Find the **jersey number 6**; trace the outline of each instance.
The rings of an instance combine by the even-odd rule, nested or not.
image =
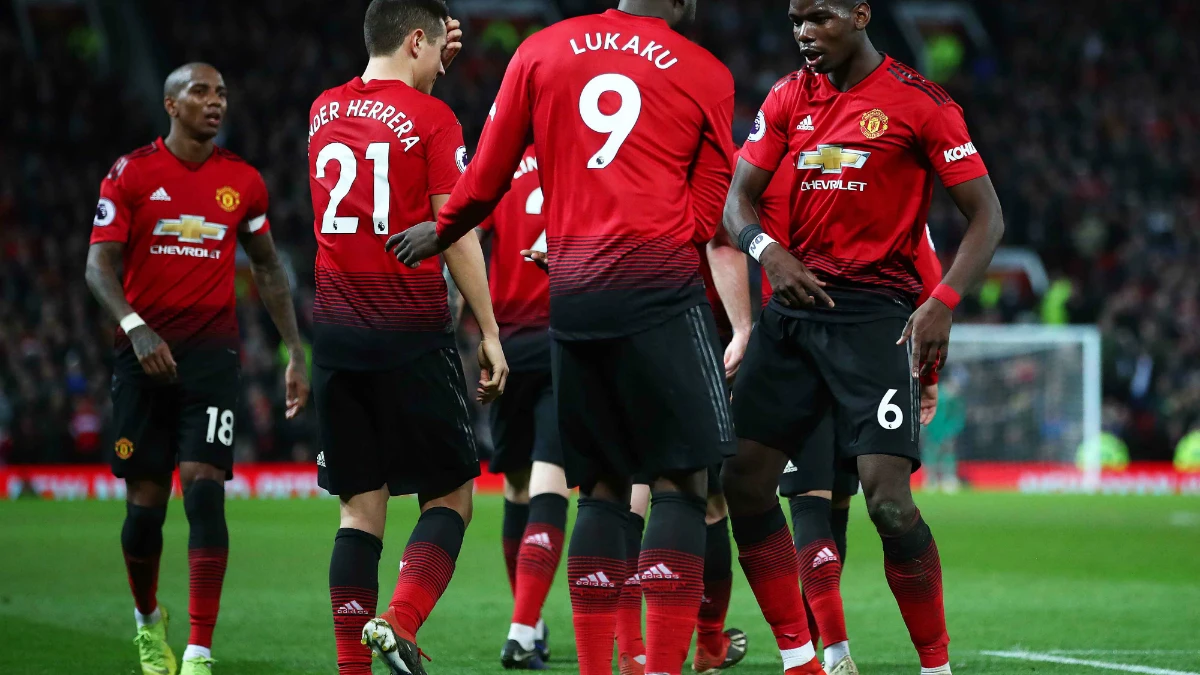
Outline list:
[[[592,156],[588,162],[588,169],[602,169],[610,165],[638,121],[642,107],[642,99],[640,91],[636,83],[625,75],[610,73],[596,76],[584,88],[580,96],[579,109],[582,120],[591,130],[604,134],[609,134],[608,139],[596,154]],[[613,92],[619,95],[621,100],[620,106],[613,114],[604,114],[598,106],[603,93]]]
[[[340,169],[337,182],[329,193],[329,202],[322,218],[321,234],[352,234],[358,231],[359,218],[355,216],[336,216],[337,208],[350,191],[357,174],[357,161],[352,150],[346,144],[334,142],[327,145],[320,150],[316,162],[316,179],[326,178],[326,166],[332,161],[338,162]],[[373,162],[373,216],[374,234],[387,235],[390,205],[390,188],[388,180],[389,144],[385,142],[369,144],[364,157]]]

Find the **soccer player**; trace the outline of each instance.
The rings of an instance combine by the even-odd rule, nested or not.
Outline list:
[[[883,540],[886,574],[926,674],[950,674],[939,559],[933,537],[912,499],[908,478],[918,463],[919,376],[940,368],[946,357],[952,314],[960,295],[982,278],[1004,231],[998,198],[966,129],[961,109],[937,86],[874,48],[865,32],[872,16],[869,3],[850,0],[791,0],[789,15],[807,67],[781,80],[768,95],[739,162],[724,214],[731,236],[765,267],[775,293],[754,333],[735,388],[733,408],[740,439],[738,455],[725,463],[724,480],[735,534],[751,584],[776,630],[801,621],[797,586],[798,562],[774,489],[789,454],[802,446],[826,411],[831,411],[837,432],[844,435],[843,460],[855,459],[871,518]],[[924,305],[913,311],[921,286],[914,260],[924,229],[936,174],[970,224],[952,267]],[[754,206],[776,171],[793,172],[791,223],[786,241],[778,242],[760,228]],[[769,559],[790,578],[766,584],[750,573]]]
[[[441,0],[373,0],[366,11],[363,34],[370,59],[362,76],[321,94],[310,107],[309,170],[318,246],[314,311],[313,381],[321,447],[317,462],[319,485],[340,498],[340,524],[331,555],[329,582],[340,675],[368,675],[374,650],[394,673],[424,674],[415,635],[449,584],[471,514],[473,479],[480,473],[461,361],[456,349],[440,260],[409,269],[387,252],[388,239],[413,222],[433,217],[444,204],[466,164],[460,124],[446,104],[429,95],[436,80],[461,47],[461,33]],[[470,236],[444,251],[445,264],[484,333],[478,355],[482,375],[477,395],[486,404],[502,392],[507,371],[489,295],[479,240]],[[394,594],[386,610],[376,618],[378,568],[389,495],[416,494],[421,512],[402,557]]]
[[[679,675],[686,657],[702,594],[705,535],[706,467],[728,455],[733,437],[712,315],[705,302],[695,242],[712,239],[730,173],[733,82],[728,69],[670,27],[695,14],[696,0],[622,0],[619,9],[560,22],[528,38],[512,57],[475,159],[436,222],[409,228],[397,250],[410,265],[445,248],[482,221],[509,187],[531,127],[544,189],[550,269],[552,362],[557,409],[569,483],[581,486],[581,496],[567,561],[581,674],[611,674],[615,616],[626,569],[625,544],[631,475],[655,476],[651,510],[639,559],[639,578],[647,606],[646,672]]]
[[[230,544],[224,511],[224,482],[232,477],[235,412],[240,391],[235,286],[236,237],[248,255],[259,292],[291,356],[285,372],[287,417],[292,418],[306,405],[308,393],[305,359],[286,273],[276,254],[267,219],[268,193],[260,173],[236,155],[214,144],[227,109],[226,86],[220,73],[208,64],[190,63],[171,72],[164,85],[164,107],[171,120],[169,135],[118,159],[101,184],[86,270],[86,281],[100,304],[121,326],[116,336],[112,398],[116,440],[112,468],[115,475],[126,480],[127,508],[121,538],[138,628],[136,642],[144,675],[175,675],[178,664],[166,640],[169,615],[156,599],[163,525],[177,462],[189,529],[189,610],[191,630],[182,665],[182,675],[206,675],[212,669],[211,647]]]
[[[568,495],[551,380],[549,322],[549,283],[546,273],[533,264],[523,262],[522,250],[544,249],[545,225],[542,213],[544,200],[533,146],[527,148],[512,179],[512,188],[478,230],[482,239],[490,238],[492,263],[489,283],[502,345],[510,368],[505,395],[490,407],[490,420],[495,451],[489,470],[505,475],[502,537],[505,562],[515,602],[509,634],[500,654],[505,668],[542,670],[549,654],[541,612],[561,558],[566,527]]]

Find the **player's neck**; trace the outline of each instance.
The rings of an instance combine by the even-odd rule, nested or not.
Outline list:
[[[845,92],[861,82],[877,69],[884,59],[883,55],[876,50],[870,40],[865,40],[859,50],[841,66],[828,74],[829,82],[840,91]]]
[[[672,12],[665,4],[654,0],[621,0],[618,7],[619,11],[638,16],[657,18],[670,22]]]
[[[202,140],[190,137],[173,126],[171,131],[164,141],[165,146],[175,156],[183,161],[199,163],[204,162],[214,151],[214,142],[212,138]]]
[[[393,57],[371,57],[361,77],[364,83],[374,80],[394,80],[403,82],[411,87],[415,84],[411,64],[404,60]]]

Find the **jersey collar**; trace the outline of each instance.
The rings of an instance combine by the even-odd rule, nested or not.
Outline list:
[[[610,9],[603,12],[604,16],[611,18],[623,19],[627,20],[629,19],[650,22],[660,24],[664,27],[669,28],[669,26],[665,20],[661,18],[640,15],[622,11],[618,9]]]
[[[184,160],[175,155],[170,150],[165,144],[164,138],[160,136],[156,139],[155,143],[159,149],[172,158],[184,168],[194,172],[199,170],[217,155],[217,150],[215,146],[213,152],[204,160],[198,163]]]
[[[833,85],[829,80],[828,76],[824,74],[818,74],[821,87],[833,95],[851,94],[865,89],[872,85],[875,81],[887,73],[889,67],[894,63],[894,59],[887,54],[881,52],[883,60],[869,75],[849,89],[843,92]]]

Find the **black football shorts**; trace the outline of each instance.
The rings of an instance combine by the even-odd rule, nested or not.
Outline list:
[[[858,455],[885,454],[910,458],[914,472],[919,466],[919,382],[911,377],[908,345],[896,345],[906,322],[901,318],[884,318],[852,324],[788,317],[768,305],[754,331],[734,387],[732,406],[738,437],[766,444],[791,456],[799,471],[806,465],[800,455],[808,450],[808,441],[825,417],[831,415],[839,465],[847,471],[854,471]]]
[[[510,372],[504,394],[488,407],[494,450],[489,467],[492,473],[505,473],[527,468],[535,461],[545,462],[561,467],[563,463],[551,372],[547,370]]]
[[[570,341],[555,340],[552,347],[555,395],[568,484],[588,488],[601,476],[641,477],[644,481],[669,473],[699,470],[718,463],[735,452],[735,442],[721,357],[711,310],[707,304],[695,306],[657,326],[632,335],[602,340]]]
[[[318,483],[325,490],[344,499],[387,486],[391,495],[414,494],[445,495],[479,475],[480,467],[462,366],[456,348],[440,348],[420,355],[399,368],[381,371],[332,370],[313,364],[313,395],[319,430]]]
[[[200,462],[225,470],[226,480],[233,477],[233,446],[235,434],[235,419],[240,393],[240,374],[235,353],[227,358],[214,358],[210,369],[184,368],[178,383],[157,384],[142,374],[118,371],[111,382],[115,439],[111,465],[114,475],[120,478],[159,478],[170,476],[178,462]]]
[[[785,497],[799,496],[814,491],[830,491],[839,496],[847,496],[858,494],[859,480],[857,473],[848,470],[836,458],[842,454],[837,450],[832,413],[828,413],[822,419],[799,454],[793,460],[789,461],[780,478],[779,485],[780,494]]]

